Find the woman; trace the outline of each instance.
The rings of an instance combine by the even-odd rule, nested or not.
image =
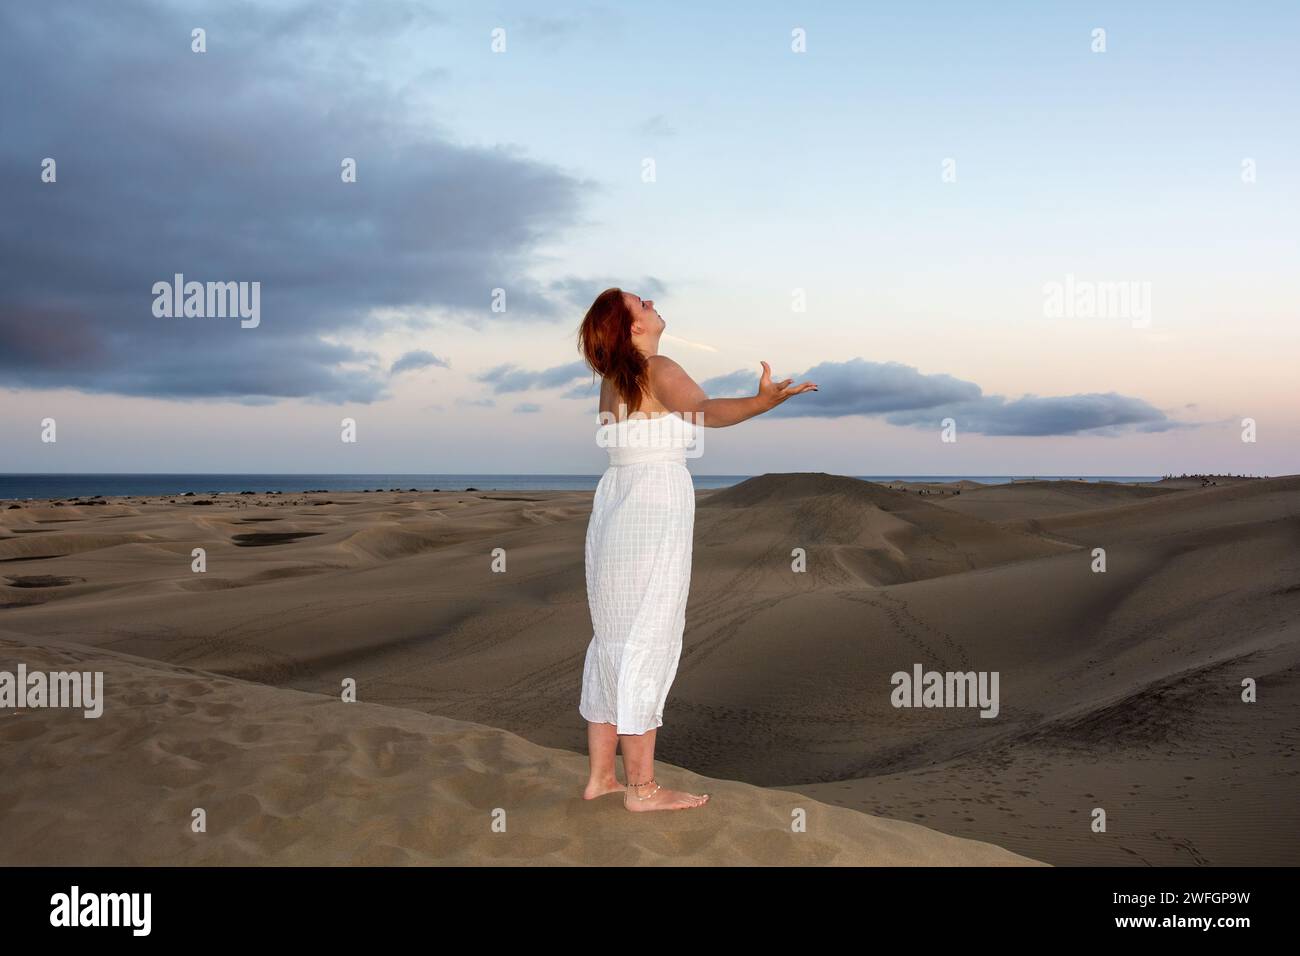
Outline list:
[[[597,485],[585,543],[586,578],[594,635],[586,654],[579,711],[588,722],[590,778],[583,795],[588,800],[623,788],[625,807],[635,812],[700,807],[710,797],[662,788],[653,777],[655,737],[680,656],[691,567],[695,500],[692,481],[684,459],[697,427],[680,416],[687,416],[704,427],[727,427],[768,411],[792,396],[818,387],[809,382],[790,388],[792,378],[774,384],[766,361],[755,397],[711,399],[676,362],[657,353],[665,323],[651,301],[613,287],[601,293],[586,314],[578,334],[579,351],[601,379],[599,440],[609,451],[610,464]],[[615,754],[621,743],[627,787],[620,786],[615,773]]]

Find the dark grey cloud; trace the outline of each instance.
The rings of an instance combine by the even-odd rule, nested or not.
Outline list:
[[[798,375],[773,367],[774,379],[795,378],[795,384],[809,379],[819,385],[820,391],[799,396],[800,401],[788,401],[770,413],[819,417],[881,413],[933,407],[978,398],[981,393],[980,386],[943,374],[925,374],[910,366],[895,362],[878,363],[856,358],[843,362],[824,362]],[[701,384],[712,395],[714,386],[727,389],[729,394],[755,394],[759,377],[758,371],[741,370]]]
[[[1155,432],[1184,427],[1144,400],[1111,392],[1042,397],[1029,394],[1016,399],[984,394],[978,385],[946,374],[928,374],[897,362],[877,363],[857,358],[842,362],[823,362],[797,375],[773,368],[774,378],[816,382],[820,390],[797,395],[768,413],[776,417],[836,418],[851,415],[883,416],[889,424],[939,430],[945,417],[955,420],[959,431],[1002,436],[1034,436],[1087,434],[1114,435],[1128,431]],[[743,370],[702,381],[701,386],[713,397],[752,395],[757,391],[759,373]]]
[[[596,378],[593,380],[587,381],[573,387],[562,393],[559,397],[565,399],[588,399],[598,397],[600,392],[600,380]]]
[[[492,385],[494,392],[498,394],[522,391],[539,388],[553,388],[568,385],[578,378],[591,375],[591,371],[582,360],[542,370],[523,369],[511,364],[503,364],[476,376],[477,381]]]
[[[390,370],[390,374],[399,374],[406,371],[432,367],[450,368],[449,363],[443,359],[426,350],[413,350],[405,353],[394,362]]]
[[[775,380],[816,381],[820,391],[802,393],[767,414],[780,417],[835,418],[853,415],[882,416],[889,424],[938,429],[945,418],[954,418],[960,431],[994,435],[1020,435],[1119,434],[1125,431],[1158,432],[1191,425],[1173,420],[1142,399],[1111,392],[1049,397],[1028,395],[1015,399],[983,394],[979,385],[940,373],[925,373],[899,362],[874,362],[856,358],[841,362],[824,362],[798,374],[774,368]],[[590,399],[599,395],[599,380],[572,384],[574,378],[592,374],[582,361],[537,372],[503,364],[478,378],[494,385],[497,393],[535,388],[562,388],[561,399]],[[756,394],[760,373],[744,369],[700,381],[701,387],[712,397],[742,397]]]
[[[996,436],[1039,436],[1080,434],[1117,435],[1129,430],[1144,432],[1160,432],[1183,426],[1142,399],[1111,392],[1049,397],[1028,395],[1013,400],[998,396],[984,396],[972,401],[890,414],[884,419],[891,424],[939,429],[944,418],[953,418],[958,430]]]
[[[368,350],[335,343],[407,320],[370,318],[372,309],[387,315],[489,316],[493,288],[508,289],[509,321],[570,315],[567,286],[529,280],[535,246],[577,220],[584,184],[511,148],[465,147],[418,120],[406,97],[419,96],[418,81],[394,90],[380,80],[390,41],[410,39],[439,19],[425,4],[308,3],[270,8],[251,4],[212,4],[198,12],[159,0],[73,0],[64,4],[0,4],[0,80],[5,92],[0,174],[5,199],[0,234],[0,385],[183,398],[226,397],[249,401],[295,397],[364,402],[383,396],[389,370]],[[231,318],[155,318],[151,287],[177,273],[191,281],[261,282],[260,326],[247,329]],[[208,53],[190,52],[190,30],[206,28]],[[342,183],[340,162],[347,156],[357,161],[357,183]],[[57,160],[57,184],[39,181],[44,157]]]
[[[699,384],[710,397],[743,397],[756,394],[759,375],[749,370],[742,369],[724,375],[712,377],[704,380]]]

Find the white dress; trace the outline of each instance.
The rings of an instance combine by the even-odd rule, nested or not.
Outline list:
[[[579,712],[589,722],[615,724],[618,734],[639,735],[662,726],[665,700],[676,673],[681,649],[691,571],[695,501],[692,478],[685,464],[686,450],[696,442],[699,427],[674,414],[650,418],[633,418],[599,427],[597,440],[609,450],[609,465],[597,485],[585,541],[586,584],[594,634],[586,652]]]

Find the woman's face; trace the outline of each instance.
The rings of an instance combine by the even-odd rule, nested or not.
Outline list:
[[[655,308],[653,300],[643,299],[634,293],[624,292],[624,300],[633,317],[634,327],[639,326],[643,334],[656,335],[662,332],[666,324]]]

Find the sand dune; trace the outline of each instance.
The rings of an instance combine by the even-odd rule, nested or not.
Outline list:
[[[1300,863],[1295,761],[1300,709],[1300,477],[1147,494],[1068,483],[1023,483],[992,498],[986,521],[955,506],[987,492],[924,496],[819,473],[763,476],[732,488],[699,493],[694,569],[683,654],[658,744],[661,759],[714,777],[804,791],[822,800],[988,842],[1052,863]],[[0,625],[32,642],[69,641],[285,687],[334,695],[344,676],[358,680],[362,699],[512,731],[539,745],[583,752],[585,735],[576,705],[583,655],[591,635],[581,558],[590,493],[475,494],[459,493],[219,497],[206,506],[152,502],[89,508],[73,522],[40,524],[60,508],[0,510]],[[1000,671],[1002,710],[991,721],[968,709],[894,709],[889,676],[916,663],[939,670]],[[258,531],[316,534],[263,546],[239,547],[233,536]],[[1099,805],[1115,820],[1109,836],[1090,833],[1087,815]],[[1247,676],[1259,682],[1260,703],[1242,704],[1240,683]],[[191,572],[191,548],[207,548],[207,574]],[[1094,547],[1106,548],[1107,572],[1091,571]],[[807,572],[791,570],[793,548],[806,549]],[[40,538],[48,558],[31,560],[26,540]],[[493,573],[492,554],[500,547],[508,559],[506,573]]]
[[[1300,475],[1244,482],[1226,486],[1190,489],[1145,502],[1132,503],[1020,522],[1014,526],[1031,533],[1044,533],[1071,540],[1096,540],[1102,535],[1111,539],[1134,540],[1165,536],[1175,533],[1239,525],[1294,522],[1298,512],[1296,501],[1300,488]]]
[[[1134,484],[1066,481],[1034,481],[963,488],[961,495],[941,494],[931,499],[938,506],[996,523],[1016,519],[1036,518],[1085,511],[1148,500],[1176,492],[1170,488]]]
[[[1039,537],[998,528],[980,520],[949,512],[923,497],[857,479],[821,474],[768,474],[710,494],[697,509],[697,541],[708,551],[711,568],[763,568],[783,591],[796,581],[806,588],[891,584],[937,576],[1060,552],[1063,546]],[[807,576],[795,577],[788,572],[793,547],[802,547],[809,556]]]
[[[0,865],[248,865],[445,864],[468,865],[591,864],[626,865],[1033,865],[1037,863],[991,845],[819,803],[805,796],[705,778],[670,766],[659,767],[660,778],[713,794],[712,806],[688,812],[633,814],[623,809],[618,793],[586,802],[580,795],[587,776],[584,757],[539,746],[506,731],[400,709],[268,687],[76,645],[32,646],[0,637],[0,668],[13,672],[19,659],[32,670],[104,672],[106,703],[101,717],[87,720],[80,712],[51,709],[0,712],[0,740],[10,772],[0,774]],[[195,808],[203,810],[204,832],[192,831]],[[806,821],[801,833],[791,828],[797,816]]]

